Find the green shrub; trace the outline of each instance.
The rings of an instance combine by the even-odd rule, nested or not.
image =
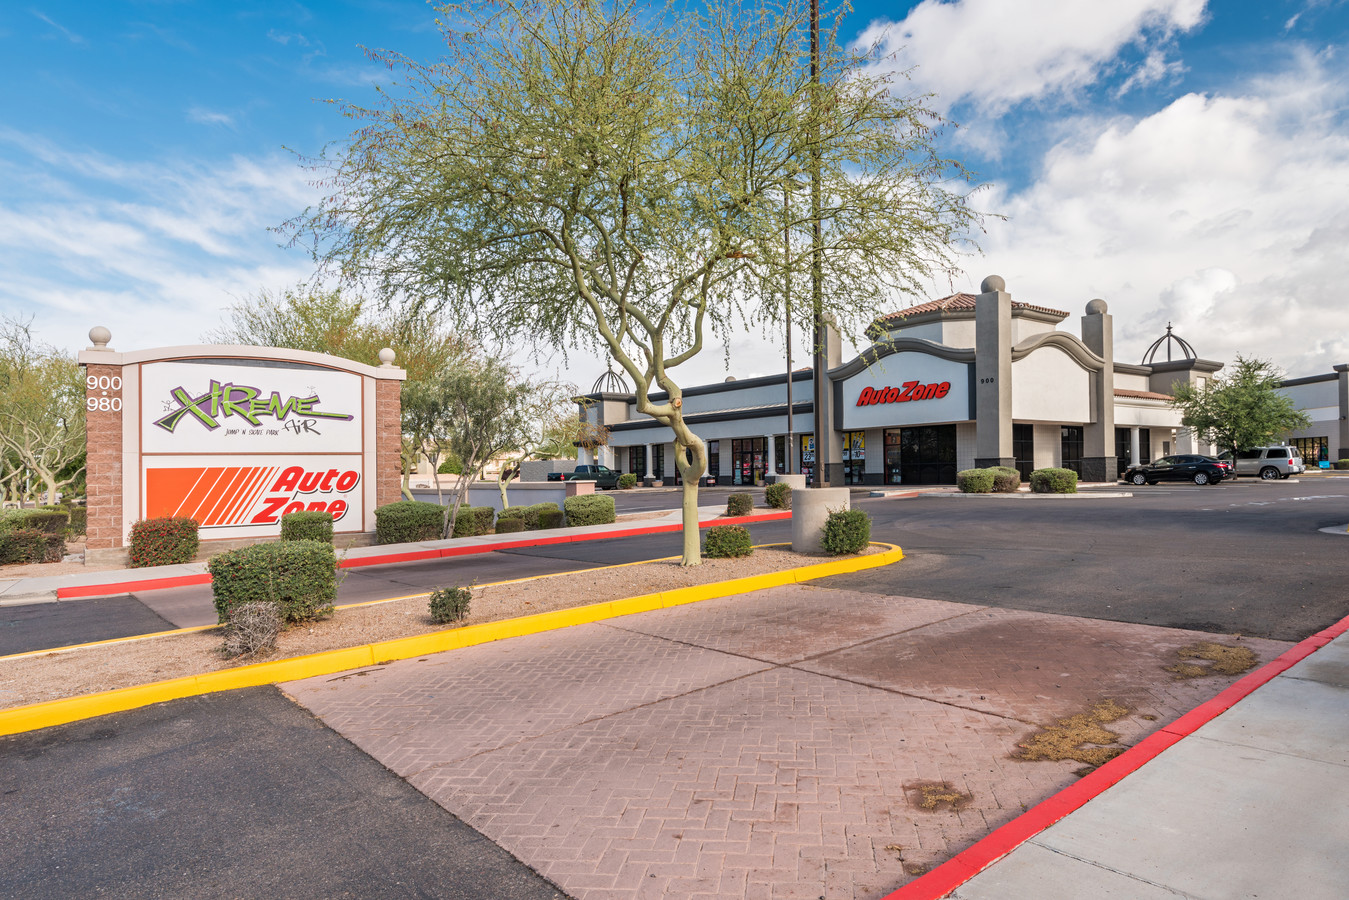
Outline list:
[[[527,528],[525,520],[519,516],[506,516],[503,511],[503,515],[498,518],[495,525],[495,534],[505,534],[526,532]]]
[[[555,502],[546,502],[522,507],[510,507],[500,513],[499,519],[510,518],[520,518],[524,523],[524,530],[537,530],[540,526],[540,517],[544,512],[551,511],[560,514],[561,510]],[[500,531],[498,520],[498,532]]]
[[[569,527],[578,527],[613,523],[617,520],[613,497],[590,494],[566,498],[564,504],[566,520]]]
[[[963,493],[990,493],[993,489],[995,477],[994,472],[989,469],[968,469],[957,472],[957,487]]]
[[[479,507],[472,507],[464,505],[460,507],[454,524],[453,537],[457,538],[490,534],[493,533],[495,518],[495,509],[489,506]]]
[[[457,456],[447,453],[446,458],[438,465],[437,474],[449,474],[460,475],[463,471],[463,465]]]
[[[566,519],[564,512],[554,505],[554,509],[544,510],[540,512],[538,522],[538,529],[545,530],[560,528],[565,525]]]
[[[45,506],[32,509],[17,510],[21,514],[15,519],[16,527],[30,528],[35,529],[47,534],[57,534],[64,535],[68,527],[70,517],[68,508],[61,506]]]
[[[703,554],[709,558],[735,558],[747,556],[752,553],[751,537],[747,528],[737,525],[722,525],[708,528],[705,532]]]
[[[988,469],[993,475],[992,491],[999,493],[1014,493],[1019,489],[1021,481],[1019,471],[1015,468],[1003,466],[995,466]]]
[[[636,475],[632,473],[623,473],[618,480],[618,485],[620,489],[631,489],[635,487],[638,480]]]
[[[765,499],[768,506],[774,509],[791,509],[792,487],[786,483],[775,483],[765,487]]]
[[[333,537],[333,515],[326,511],[298,511],[281,516],[281,541],[306,540],[324,541],[331,544]]]
[[[751,515],[753,507],[753,497],[747,493],[733,493],[727,496],[727,506],[725,516],[730,517],[739,517]]]
[[[137,521],[132,525],[129,548],[131,567],[143,567],[189,563],[196,554],[199,546],[198,523],[194,519],[178,517],[165,517]]]
[[[1335,461],[1334,468],[1340,470],[1349,469],[1349,459],[1340,459]]]
[[[1069,469],[1050,467],[1032,471],[1030,481],[1032,491],[1038,493],[1077,493],[1078,474]]]
[[[471,598],[471,589],[462,587],[435,590],[430,596],[429,608],[433,621],[440,625],[465,619],[469,613]]]
[[[83,506],[72,506],[69,510],[70,519],[66,534],[67,538],[83,536],[87,533],[87,508]]]
[[[221,623],[228,623],[233,608],[246,603],[269,602],[278,604],[280,618],[287,623],[304,621],[331,613],[336,592],[336,555],[331,543],[299,540],[259,544],[224,552],[213,557],[208,563],[216,609]]]
[[[855,509],[841,509],[830,512],[823,528],[823,546],[826,552],[833,555],[839,555],[857,553],[866,548],[870,542],[871,522],[870,518],[864,511]]]
[[[381,544],[401,543],[434,540],[443,538],[445,508],[438,504],[405,500],[392,503],[376,509],[376,543]]]
[[[60,562],[65,553],[65,537],[60,534],[50,534],[35,528],[23,527],[0,531],[0,564]]]

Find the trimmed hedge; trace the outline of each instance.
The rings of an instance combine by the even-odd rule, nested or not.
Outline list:
[[[66,534],[68,538],[78,536],[84,536],[87,532],[87,507],[83,506],[71,506],[69,510],[70,519]]]
[[[709,558],[736,558],[748,556],[752,553],[752,547],[750,533],[745,527],[737,525],[720,525],[706,529],[704,538],[703,555]]]
[[[791,509],[792,486],[786,483],[775,483],[765,487],[765,499],[768,506],[774,509]]]
[[[64,536],[60,534],[50,534],[35,528],[22,527],[8,529],[0,533],[0,564],[61,562],[66,549]]]
[[[957,486],[961,493],[992,493],[995,479],[994,472],[990,469],[967,469],[957,473]]]
[[[733,493],[727,496],[727,506],[725,516],[730,517],[738,517],[751,515],[753,507],[753,497],[748,493]]]
[[[527,529],[525,520],[519,516],[506,516],[504,510],[503,513],[497,520],[495,526],[495,534],[505,534],[525,532]]]
[[[24,518],[22,527],[34,528],[45,533],[63,535],[67,533],[70,520],[70,510],[64,506],[43,506],[35,509],[22,511],[28,514]]]
[[[439,504],[405,500],[392,503],[376,509],[376,544],[402,543],[440,539],[443,535],[445,509]]]
[[[331,543],[298,540],[258,544],[218,554],[209,561],[215,607],[221,624],[230,621],[230,611],[241,603],[276,602],[282,620],[287,623],[301,622],[331,613],[336,592],[336,554]]]
[[[592,525],[611,524],[616,521],[616,512],[613,497],[590,494],[566,498],[564,505],[566,521],[570,527],[579,527]]]
[[[995,466],[988,469],[994,476],[992,491],[1000,493],[1013,493],[1018,491],[1021,481],[1019,471],[1015,468],[1003,466]]]
[[[298,511],[281,516],[281,541],[308,540],[322,541],[331,543],[333,539],[333,515],[326,511]]]
[[[492,507],[471,507],[463,504],[459,509],[456,517],[452,536],[456,538],[492,534],[495,522],[496,510]]]
[[[866,548],[870,542],[871,526],[871,519],[864,511],[855,509],[840,509],[830,513],[823,528],[823,547],[826,552],[833,555],[855,554]]]
[[[1334,468],[1342,470],[1345,469],[1349,469],[1349,459],[1340,459],[1335,461]]]
[[[199,546],[198,523],[193,519],[181,517],[165,517],[136,521],[131,528],[129,550],[131,567],[144,567],[188,563],[195,557]]]
[[[618,485],[620,489],[630,489],[635,488],[638,480],[634,473],[623,473],[618,480]]]
[[[523,507],[510,507],[502,511],[498,518],[498,532],[500,520],[511,518],[520,518],[525,524],[525,530],[536,530],[540,527],[539,522],[540,515],[546,511],[562,512],[555,502],[545,502]]]
[[[565,513],[554,505],[553,509],[542,510],[539,515],[539,521],[538,528],[541,530],[547,530],[561,528],[566,524],[566,518]]]
[[[1078,478],[1077,473],[1069,469],[1051,467],[1036,470],[1031,473],[1031,490],[1036,493],[1076,493]]]

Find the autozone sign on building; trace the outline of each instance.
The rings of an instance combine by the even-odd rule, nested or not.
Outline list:
[[[374,367],[326,355],[268,348],[200,347],[118,354],[96,346],[79,355],[86,368],[86,402],[89,427],[91,522],[95,516],[94,484],[114,496],[119,509],[99,541],[117,547],[135,519],[174,516],[197,520],[202,540],[276,536],[282,515],[301,510],[322,510],[333,514],[335,532],[373,531],[375,507],[398,499],[399,462],[398,393],[404,372],[390,364]],[[114,459],[121,476],[112,478]]]

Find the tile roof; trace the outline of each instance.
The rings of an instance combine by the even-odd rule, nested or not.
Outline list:
[[[977,298],[973,295],[961,292],[946,297],[910,307],[904,310],[888,314],[880,317],[881,321],[898,320],[920,314],[944,311],[965,310],[974,311]],[[1066,317],[1070,314],[1063,311],[1021,302],[1012,301],[1012,309],[1026,309]]]
[[[1115,397],[1120,397],[1134,399],[1146,399],[1169,400],[1174,399],[1171,395],[1155,392],[1115,388],[1114,393]]]

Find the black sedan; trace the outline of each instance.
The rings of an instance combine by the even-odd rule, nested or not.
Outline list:
[[[1164,457],[1153,462],[1129,467],[1124,474],[1124,480],[1135,485],[1155,484],[1161,481],[1191,481],[1197,485],[1216,484],[1232,476],[1232,469],[1229,463],[1208,456],[1196,455],[1176,455]]]

